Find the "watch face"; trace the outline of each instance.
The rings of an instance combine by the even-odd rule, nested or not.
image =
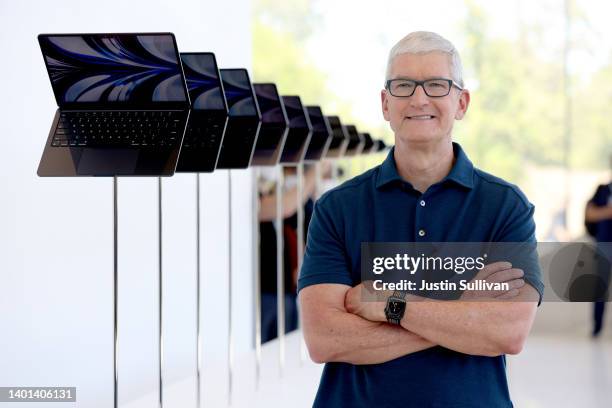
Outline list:
[[[404,312],[405,308],[406,305],[404,301],[390,300],[388,304],[389,315],[390,314],[394,315],[398,315]]]

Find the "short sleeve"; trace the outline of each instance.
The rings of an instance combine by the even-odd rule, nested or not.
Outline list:
[[[514,266],[522,269],[524,273],[523,279],[529,284],[536,289],[539,294],[538,307],[543,299],[544,287],[537,249],[537,242],[535,236],[535,224],[533,217],[535,208],[533,204],[529,203],[522,193],[518,192],[520,198],[512,206],[500,235],[495,241],[499,242],[516,243],[507,247],[515,254],[509,254],[509,260]]]
[[[324,283],[334,283],[352,286],[353,282],[350,274],[348,258],[343,239],[338,227],[339,217],[334,217],[332,203],[329,196],[324,196],[315,203],[313,215],[308,229],[307,242],[304,258],[298,281],[298,292],[308,286]]]

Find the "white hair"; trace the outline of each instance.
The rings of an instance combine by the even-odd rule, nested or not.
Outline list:
[[[450,65],[451,77],[459,86],[463,87],[462,66],[461,60],[458,52],[454,45],[448,40],[436,33],[424,31],[416,31],[407,35],[398,42],[391,48],[388,59],[386,73],[386,80],[390,79],[392,62],[396,56],[407,53],[418,54],[425,54],[433,52],[441,52],[447,54],[450,60]]]

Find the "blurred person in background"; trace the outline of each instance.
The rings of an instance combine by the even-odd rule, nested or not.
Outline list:
[[[585,221],[589,234],[599,243],[608,243],[612,242],[612,175],[610,177],[611,182],[606,184],[602,184],[598,186],[593,196],[587,203],[585,213]],[[594,321],[592,334],[595,338],[600,334],[603,327],[604,316],[606,301],[596,301],[594,304],[594,310],[593,317]],[[609,289],[609,281],[610,271],[599,271],[600,277],[605,287],[605,296],[607,300]],[[612,253],[609,253],[611,244],[599,247],[605,250],[605,254],[608,260],[612,260]],[[610,169],[612,173],[612,155],[610,157]]]

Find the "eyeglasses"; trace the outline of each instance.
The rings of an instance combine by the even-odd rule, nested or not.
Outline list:
[[[438,78],[429,79],[424,81],[420,81],[400,78],[387,80],[385,86],[392,96],[399,97],[409,97],[413,95],[417,86],[421,86],[428,97],[443,97],[448,95],[453,86],[460,90],[464,89],[457,84],[452,79]]]

